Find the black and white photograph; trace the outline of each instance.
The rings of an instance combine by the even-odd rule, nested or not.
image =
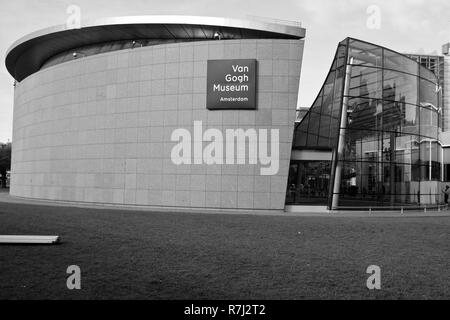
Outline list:
[[[161,307],[175,319],[283,319],[280,309],[308,301],[347,301],[450,300],[450,2],[446,0],[190,0],[0,0],[0,196],[0,300],[145,301]]]

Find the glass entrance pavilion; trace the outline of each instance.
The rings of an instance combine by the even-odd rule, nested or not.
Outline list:
[[[436,205],[443,202],[442,185],[442,149],[439,141],[441,117],[439,81],[434,73],[408,57],[385,48],[351,38],[347,38],[339,44],[331,69],[321,90],[313,105],[302,121],[296,124],[287,195],[287,205],[325,205],[330,209],[359,208],[392,208]]]

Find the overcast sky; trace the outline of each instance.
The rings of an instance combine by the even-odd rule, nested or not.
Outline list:
[[[301,21],[307,32],[300,89],[300,98],[299,105],[309,107],[312,103],[326,76],[338,42],[349,36],[357,38],[385,46],[400,52],[441,53],[441,45],[450,41],[450,1],[446,0],[250,0],[192,0],[188,1],[174,0],[18,0],[11,1],[0,0],[0,49],[3,58],[0,69],[0,142],[5,142],[12,139],[13,89],[13,80],[4,66],[4,57],[9,46],[17,39],[31,32],[54,25],[65,24],[67,17],[66,10],[68,6],[74,4],[80,6],[82,13],[82,20],[113,16],[137,15],[173,14],[199,15],[244,18],[249,15],[286,20]]]

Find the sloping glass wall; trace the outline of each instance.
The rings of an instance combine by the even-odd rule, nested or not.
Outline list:
[[[303,119],[301,123],[297,124],[296,128],[293,148],[297,150],[302,150],[309,149],[314,150],[321,149],[330,150],[336,147],[337,135],[339,128],[340,115],[341,111],[342,95],[345,71],[346,49],[346,45],[339,45],[338,49],[333,62],[332,67],[328,75],[324,85],[310,110]]]
[[[434,74],[406,56],[375,45],[349,38],[340,43],[329,74],[321,91],[309,112],[296,128],[293,149],[297,153],[315,150],[329,150],[333,156],[333,161],[292,160],[291,167],[287,204],[311,204],[311,198],[320,199],[313,204],[324,204],[333,209],[351,207],[397,207],[431,205],[441,203],[443,199],[441,184],[442,151],[439,142],[440,99],[438,80]],[[318,181],[322,181],[320,190],[315,190]],[[324,188],[323,177],[328,185]]]

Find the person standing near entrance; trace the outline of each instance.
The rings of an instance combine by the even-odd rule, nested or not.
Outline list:
[[[444,191],[443,189],[444,195],[445,204],[449,205],[448,204],[448,203],[450,192],[450,187],[447,185],[445,189]]]

